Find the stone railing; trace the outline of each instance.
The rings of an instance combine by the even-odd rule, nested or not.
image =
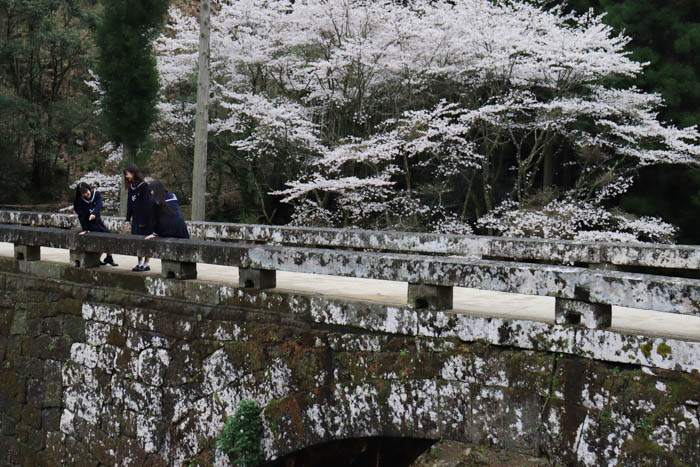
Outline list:
[[[196,279],[196,262],[239,267],[239,286],[250,288],[275,288],[277,271],[282,271],[408,282],[408,306],[436,310],[452,309],[452,287],[460,287],[532,295],[555,297],[555,322],[562,324],[583,324],[590,328],[610,327],[612,305],[700,316],[700,280],[642,274],[584,267],[514,262],[463,257],[333,249],[204,240],[157,239],[149,240],[128,235],[91,233],[82,237],[74,230],[0,224],[0,241],[15,243],[15,259],[25,261],[40,260],[40,247],[69,248],[71,264],[77,267],[92,267],[98,265],[101,252],[108,251],[120,254],[161,258],[163,278]],[[664,247],[674,252],[696,252],[694,247]],[[640,251],[644,246],[622,246],[618,248],[636,248]]]
[[[468,235],[459,235],[351,229],[299,227],[189,221],[187,226],[193,238],[318,248],[352,249],[438,255],[456,255],[484,259],[498,259],[504,261],[534,261],[547,264],[584,265],[599,269],[614,269],[618,266],[682,269],[700,271],[700,246],[641,243],[636,244],[574,241],[530,238],[514,238]],[[76,215],[25,211],[0,211],[0,224],[12,224],[69,229],[80,228]],[[123,232],[124,218],[107,216],[103,218],[107,226],[115,232]]]

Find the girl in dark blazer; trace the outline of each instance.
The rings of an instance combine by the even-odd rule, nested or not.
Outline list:
[[[157,237],[189,238],[189,235],[186,224],[181,214],[177,198],[175,194],[167,191],[160,181],[156,180],[150,183],[152,206],[152,233],[145,239],[150,239]]]
[[[76,187],[76,192],[74,202],[74,209],[78,217],[82,229],[81,236],[89,231],[96,232],[110,232],[103,222],[100,215],[103,203],[101,195],[98,190],[91,188],[87,183],[81,182]],[[118,266],[114,261],[111,253],[107,252],[102,264],[107,265]]]
[[[151,233],[151,198],[149,184],[145,182],[142,174],[139,168],[133,164],[129,164],[124,171],[125,181],[128,187],[127,193],[128,197],[127,203],[126,224],[126,229],[131,231],[132,235],[147,235]],[[149,261],[150,257],[138,257],[138,264],[131,270],[137,272],[150,271]]]

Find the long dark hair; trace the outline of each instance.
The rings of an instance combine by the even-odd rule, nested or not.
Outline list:
[[[163,184],[158,180],[154,180],[149,182],[149,186],[152,193],[152,199],[155,207],[170,216],[172,216],[175,214],[173,210],[168,205],[166,201],[166,197],[168,193]]]
[[[130,163],[124,169],[123,173],[126,178],[126,172],[130,172],[134,175],[131,184],[135,186],[139,184],[145,180],[140,169],[134,164]]]
[[[89,184],[88,184],[84,182],[81,182],[76,185],[75,201],[79,201],[82,196],[82,193],[88,191],[92,192],[93,191]]]

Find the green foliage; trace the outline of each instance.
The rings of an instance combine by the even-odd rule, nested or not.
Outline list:
[[[89,93],[84,83],[90,54],[89,34],[94,22],[90,9],[83,2],[75,0],[34,0],[30,1],[0,0],[0,108],[4,111],[0,123],[0,184],[4,187],[0,192],[0,203],[28,203],[54,200],[57,186],[66,182],[67,167],[63,163],[86,151],[96,128]]]
[[[105,0],[104,11],[97,28],[96,42],[100,52],[97,64],[97,71],[104,94],[102,104],[105,129],[108,137],[115,142],[138,146],[146,139],[150,127],[156,117],[155,107],[159,86],[156,62],[152,47],[152,40],[163,20],[168,6],[168,0]]]
[[[629,47],[634,59],[649,63],[645,73],[635,81],[640,88],[662,94],[668,107],[661,115],[663,119],[671,121],[682,127],[694,125],[700,122],[700,57],[697,53],[697,44],[700,44],[700,13],[696,0],[579,0],[579,4],[587,3],[600,11],[607,12],[607,22],[618,31],[622,31],[633,39]]]
[[[700,169],[690,169],[686,167],[661,166],[644,168],[640,172],[640,176],[632,191],[622,199],[621,206],[624,210],[641,215],[658,215],[679,226],[681,231],[678,239],[679,243],[686,243],[695,244],[700,243],[700,196]],[[650,193],[649,187],[655,187]]]
[[[229,456],[231,460],[241,467],[252,467],[261,465],[263,459],[260,448],[260,443],[263,433],[263,428],[261,416],[261,408],[253,401],[241,401],[234,415],[227,417],[224,427],[217,441],[217,447]]]

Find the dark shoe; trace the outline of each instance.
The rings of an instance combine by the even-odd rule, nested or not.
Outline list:
[[[140,272],[143,271],[143,266],[140,265],[136,265],[133,269],[132,267],[132,271],[136,272]]]
[[[147,264],[143,266],[142,265],[141,270],[143,272],[150,271],[150,266]]]
[[[103,262],[101,263],[104,265],[110,265],[114,267],[118,266],[118,264],[114,262],[113,258],[110,254],[110,256],[106,256]]]

